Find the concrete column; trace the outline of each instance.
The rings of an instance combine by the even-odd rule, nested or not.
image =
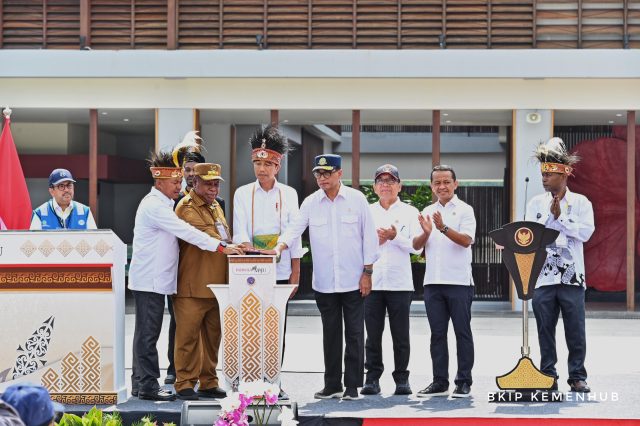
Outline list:
[[[554,122],[552,110],[513,110],[513,132],[511,152],[511,168],[512,172],[511,191],[511,221],[518,221],[523,220],[526,209],[526,203],[534,196],[544,192],[539,163],[533,157],[537,145],[541,142],[545,142],[553,136],[553,128]],[[512,287],[511,292],[512,308],[516,310],[522,310],[522,301],[517,298],[515,288]],[[527,189],[526,181],[527,177],[529,180]],[[536,218],[525,218],[529,220]]]
[[[185,134],[189,131],[194,129],[196,118],[196,110],[192,109],[175,109],[161,108],[156,110],[156,150],[169,150],[181,141]]]

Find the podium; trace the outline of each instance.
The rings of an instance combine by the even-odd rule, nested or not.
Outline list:
[[[554,242],[560,233],[556,230],[550,229],[539,223],[528,221],[519,221],[506,224],[500,228],[493,230],[489,234],[496,244],[503,246],[503,261],[512,278],[519,298],[523,301],[522,320],[522,336],[521,357],[514,368],[506,374],[496,377],[496,384],[501,391],[489,396],[492,401],[499,402],[533,402],[542,398],[544,402],[548,401],[555,402],[561,401],[562,395],[553,391],[555,378],[540,371],[531,360],[530,355],[528,324],[528,303],[533,297],[537,280],[543,268],[547,256],[546,247]]]
[[[219,305],[222,333],[221,347],[219,357],[222,374],[228,386],[235,391],[240,382],[261,380],[279,384],[286,310],[286,304],[295,285],[276,285],[276,256],[255,255],[229,256],[229,285],[212,284],[208,286],[214,293]]]
[[[0,359],[0,393],[10,385],[22,383],[40,384],[48,389],[53,399],[64,404],[114,404],[126,400],[124,352],[124,287],[127,247],[111,230],[74,231],[62,230],[58,231],[0,231],[0,322],[2,329]]]

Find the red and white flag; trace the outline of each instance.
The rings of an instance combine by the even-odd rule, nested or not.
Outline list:
[[[22,230],[29,229],[31,220],[32,210],[29,194],[23,172],[12,136],[10,126],[10,110],[5,110],[4,119],[4,124],[0,138],[0,188],[0,223],[6,224],[6,229],[13,230]]]

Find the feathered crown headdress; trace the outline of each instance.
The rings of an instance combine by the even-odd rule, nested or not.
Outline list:
[[[189,151],[196,152],[200,152],[201,146],[200,142],[201,140],[196,131],[189,131],[184,137],[181,143],[175,146],[171,153],[162,151],[152,153],[149,160],[151,174],[154,179],[183,178],[182,166],[185,156]]]
[[[276,164],[280,164],[282,158],[290,149],[287,138],[281,134],[279,130],[272,126],[268,126],[263,129],[257,130],[252,136],[249,141],[252,148],[252,160],[264,160],[272,162]]]
[[[546,142],[538,145],[535,152],[534,156],[541,164],[541,172],[562,173],[568,175],[572,175],[573,167],[579,160],[579,156],[569,153],[562,139],[557,137],[553,137]]]
[[[172,151],[173,161],[176,167],[182,167],[184,161],[185,155],[189,152],[200,152],[202,148],[201,142],[202,138],[198,134],[198,130],[194,130],[186,133],[183,138],[182,142],[175,146]]]
[[[172,153],[163,151],[159,151],[157,152],[152,152],[148,161],[150,167],[149,168],[153,178],[157,179],[182,178],[183,176],[181,168],[175,166]]]

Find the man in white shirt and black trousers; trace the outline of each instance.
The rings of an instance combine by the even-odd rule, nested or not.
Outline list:
[[[179,196],[183,175],[179,164],[174,163],[172,154],[167,152],[157,152],[150,160],[150,170],[155,183],[152,189],[140,202],[135,219],[132,258],[129,273],[129,288],[134,295],[136,311],[133,345],[132,384],[132,395],[142,399],[160,401],[171,401],[175,399],[175,395],[160,389],[158,380],[160,376],[158,359],[157,342],[161,331],[165,305],[165,297],[176,293],[179,253],[178,238],[197,246],[202,250],[217,251],[227,254],[243,254],[242,248],[213,238],[177,217],[174,212],[174,200]]]
[[[471,371],[474,363],[474,343],[470,324],[471,318],[471,305],[473,296],[472,259],[471,245],[474,241],[476,223],[473,208],[455,195],[458,184],[455,172],[450,166],[438,165],[433,168],[431,174],[431,189],[436,202],[426,207],[418,218],[423,231],[421,235],[414,238],[412,246],[416,249],[425,248],[426,268],[424,280],[424,300],[431,333],[430,349],[433,369],[433,382],[426,388],[417,393],[417,397],[447,396],[449,386],[449,359],[447,337],[448,326],[451,319],[456,337],[457,349],[457,373],[455,379],[455,388],[452,397],[469,397],[472,383]]]
[[[535,221],[560,232],[555,242],[547,247],[547,257],[541,273],[537,281],[532,303],[536,320],[541,356],[541,371],[556,378],[554,385],[556,391],[558,374],[555,365],[557,361],[555,334],[560,312],[564,323],[565,337],[569,353],[568,358],[568,383],[572,391],[587,393],[590,389],[586,382],[587,374],[584,365],[586,354],[585,311],[585,267],[583,253],[583,243],[587,242],[595,230],[593,209],[590,201],[583,195],[571,192],[567,186],[568,177],[572,175],[573,165],[578,161],[578,157],[568,153],[562,139],[556,137],[538,146],[535,156],[541,164],[542,182],[546,192],[532,198],[527,207],[527,220]]]
[[[288,247],[309,227],[313,264],[313,287],[323,326],[323,347],[325,368],[324,388],[313,396],[318,399],[341,398],[345,400],[358,399],[358,388],[363,385],[364,365],[364,299],[371,291],[373,266],[378,254],[378,238],[368,202],[361,192],[342,184],[341,156],[326,153],[315,158],[313,172],[320,189],[306,198],[301,205],[299,214],[278,240],[277,246],[270,252],[279,255]],[[343,320],[344,324],[345,355],[344,392],[342,384]]]
[[[401,201],[398,196],[402,188],[398,169],[394,165],[384,164],[376,170],[373,188],[380,200],[370,206],[377,230],[380,247],[380,257],[374,265],[372,292],[365,300],[365,324],[367,332],[365,352],[366,381],[360,393],[364,395],[375,395],[381,392],[379,380],[384,370],[382,351],[382,339],[387,311],[389,316],[389,324],[393,343],[394,369],[392,375],[396,384],[395,395],[408,395],[412,393],[409,383],[409,373],[407,369],[410,355],[409,315],[414,290],[410,259],[410,253],[419,254],[421,250],[415,250],[412,246],[413,238],[422,232],[418,219],[419,211],[414,207]]]

